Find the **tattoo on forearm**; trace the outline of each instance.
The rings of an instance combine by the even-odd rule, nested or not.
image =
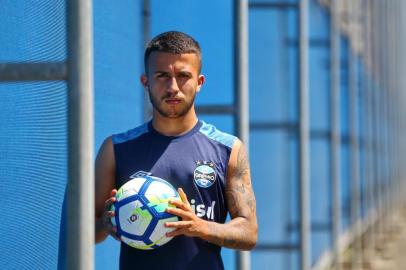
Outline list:
[[[226,194],[228,206],[229,211],[232,216],[246,216],[248,215],[247,210],[251,211],[249,212],[254,212],[256,208],[256,203],[254,195],[252,191],[248,191],[246,192],[244,187],[244,192],[240,192],[240,188],[232,188],[226,190]]]
[[[229,227],[225,230],[213,224],[209,228],[209,242],[222,246],[232,248],[243,249],[252,247],[253,240],[252,236],[256,237],[256,216],[255,211],[256,207],[255,198],[250,179],[250,171],[247,153],[243,145],[242,144],[237,153],[237,159],[233,162],[229,172],[228,181],[225,190],[225,195],[228,209],[233,220]]]
[[[207,240],[212,243],[217,245],[226,247],[231,248],[239,248],[241,240],[237,238],[243,239],[242,237],[242,233],[239,233],[230,235],[229,232],[224,231],[219,229],[217,224],[212,224],[209,229],[210,231],[210,238]]]

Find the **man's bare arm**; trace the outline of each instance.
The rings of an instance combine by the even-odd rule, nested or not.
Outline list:
[[[182,221],[176,222],[169,222],[165,226],[175,228],[175,231],[168,233],[168,236],[184,235],[194,237],[199,237],[212,243],[217,245],[235,249],[248,250],[252,249],[256,245],[257,237],[257,230],[256,207],[255,198],[251,183],[249,163],[246,151],[241,142],[237,141],[233,148],[228,166],[225,196],[232,220],[225,224],[207,221],[197,217],[193,212],[185,194],[181,188],[179,191],[182,201],[170,201],[178,208],[167,208],[168,213],[177,215],[182,218]]]
[[[96,218],[95,229],[96,233],[95,238],[97,244],[102,241],[110,234],[109,229],[114,229],[109,227],[109,218],[113,215],[105,210],[114,202],[115,170],[115,164],[113,146],[111,138],[107,138],[104,142],[99,151],[96,159],[95,170],[95,210]]]
[[[232,220],[225,226],[228,228],[223,228],[214,223],[209,223],[209,234],[208,241],[226,247],[238,249],[251,249],[256,245],[257,235],[256,202],[251,182],[249,161],[247,153],[243,144],[239,140],[234,147],[230,158],[226,186],[225,195],[228,207]]]

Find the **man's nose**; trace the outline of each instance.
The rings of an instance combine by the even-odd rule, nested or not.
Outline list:
[[[173,92],[177,92],[179,91],[179,87],[178,83],[176,79],[176,77],[172,77],[169,81],[169,84],[167,88],[167,91],[172,93]]]

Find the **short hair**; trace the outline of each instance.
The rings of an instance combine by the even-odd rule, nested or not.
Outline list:
[[[192,53],[197,55],[199,62],[198,72],[200,73],[202,65],[201,54],[201,49],[199,43],[194,39],[190,36],[182,32],[176,31],[169,31],[160,34],[153,38],[148,44],[146,48],[144,56],[144,60],[145,72],[147,72],[149,58],[152,52],[162,52],[175,54],[179,54]]]

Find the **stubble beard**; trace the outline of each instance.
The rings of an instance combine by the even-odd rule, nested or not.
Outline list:
[[[184,106],[178,111],[173,111],[165,110],[161,105],[163,101],[164,103],[163,99],[172,97],[169,95],[165,96],[160,99],[162,100],[159,100],[151,94],[150,88],[148,88],[148,92],[150,101],[154,110],[156,110],[161,116],[169,118],[179,118],[185,116],[191,109],[194,103],[195,98],[196,94],[194,95],[190,101],[191,102],[184,101]]]

